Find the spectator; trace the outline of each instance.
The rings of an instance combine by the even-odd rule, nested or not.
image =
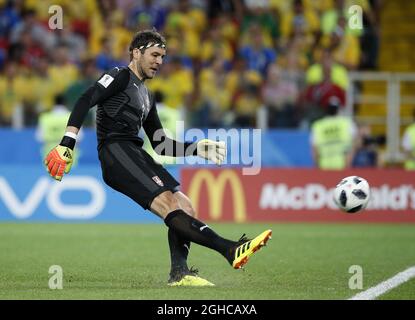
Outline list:
[[[86,56],[87,52],[87,44],[85,38],[78,34],[73,31],[73,27],[69,23],[65,23],[62,29],[56,29],[53,33],[55,37],[55,46],[59,47],[61,45],[66,46],[68,51],[68,59],[73,62],[78,63]]]
[[[167,12],[166,8],[160,6],[155,4],[153,0],[143,0],[142,2],[137,4],[133,7],[132,7],[128,13],[127,20],[127,27],[134,30],[141,15],[146,15],[149,19],[149,24],[159,30],[163,29],[166,20]]]
[[[218,26],[213,26],[208,30],[206,38],[202,41],[202,47],[200,56],[202,63],[206,64],[214,58],[214,56],[219,56],[225,59],[229,63],[232,61],[234,53],[232,49],[231,43],[225,38],[223,36]]]
[[[202,70],[199,76],[200,96],[200,102],[199,117],[204,120],[200,123],[202,127],[212,127],[216,128],[226,126],[231,124],[226,122],[226,115],[229,111],[232,97],[232,91],[226,89],[230,86],[229,81],[232,81],[225,69],[225,64],[226,62],[222,56],[215,58],[212,63],[211,66]]]
[[[275,62],[276,58],[276,51],[272,48],[266,47],[263,41],[263,36],[259,25],[253,24],[250,28],[249,33],[252,39],[252,43],[241,48],[240,50],[240,54],[247,62],[248,69],[254,70],[260,73],[264,78],[265,76],[269,65]]]
[[[243,2],[239,0],[232,0],[228,1],[218,0],[208,0],[207,3],[207,14],[210,21],[215,20],[219,15],[223,14],[231,16],[236,18],[236,20],[241,21],[241,19],[243,8]]]
[[[235,16],[230,13],[225,12],[218,15],[213,21],[215,25],[220,31],[222,38],[225,39],[231,46],[234,53],[238,44],[239,36],[239,28],[238,21]]]
[[[360,60],[360,46],[358,37],[356,35],[346,32],[346,21],[345,17],[340,17],[338,20],[338,24],[335,30],[331,33],[330,40],[330,47],[333,51],[333,57],[336,62],[341,64],[349,70],[355,70],[359,66]]]
[[[237,127],[243,128],[256,126],[256,120],[257,112],[262,106],[260,91],[260,87],[262,79],[257,73],[253,72],[245,71],[243,75],[239,82],[238,87],[234,96],[232,100],[232,108],[234,112],[234,118],[235,116],[234,125]]]
[[[182,39],[181,43],[183,47],[183,54],[194,59],[198,58],[200,54],[201,42],[200,36],[202,32],[206,27],[207,23],[206,18],[206,13],[201,9],[190,6],[190,0],[178,0],[176,6],[168,13],[165,29],[166,34],[169,36],[174,36]]]
[[[1,96],[0,105],[0,126],[11,126],[12,122],[12,115],[16,106],[18,103],[18,79],[18,66],[15,62],[11,61],[7,63],[6,62],[3,74],[0,74],[0,98]]]
[[[28,30],[24,30],[20,37],[18,42],[14,43],[9,49],[9,59],[15,61],[21,65],[29,69],[33,68],[34,66],[41,57],[45,56],[45,52],[41,46],[33,39],[32,35]]]
[[[349,12],[349,8],[353,5],[357,5],[363,9],[363,13],[369,15],[372,20],[373,14],[370,4],[368,0],[335,0],[332,8],[327,10],[322,14],[321,19],[321,30],[323,34],[330,34],[335,31],[338,24],[338,20],[344,17],[347,22],[353,13]],[[358,28],[351,29],[347,23],[346,28],[346,33],[350,33],[356,36],[361,37],[363,30]]]
[[[379,164],[379,159],[377,147],[380,141],[371,136],[370,127],[371,126],[365,125],[359,127],[356,146],[356,151],[352,163],[352,167],[377,167]]]
[[[34,100],[30,100],[23,98],[21,103],[22,104],[17,106],[15,112],[21,112],[18,110],[21,110],[22,114],[22,124],[20,124],[24,127],[33,127],[37,125],[38,121],[39,114],[38,110],[38,106]]]
[[[96,55],[103,51],[103,39],[107,38],[111,39],[111,56],[118,61],[123,61],[123,65],[126,65],[129,60],[128,51],[129,42],[133,32],[124,27],[125,19],[123,11],[115,7],[114,1],[101,1],[101,15],[96,14],[92,16],[91,22],[91,34],[89,40],[89,45],[90,53],[95,56]]]
[[[293,0],[291,9],[282,13],[281,16],[281,31],[282,37],[281,41],[284,46],[287,42],[292,34],[300,32],[304,33],[306,37],[310,37],[314,38],[318,36],[319,26],[320,28],[319,19],[315,11],[311,8],[305,7],[302,0]]]
[[[360,38],[361,58],[360,65],[360,69],[365,70],[371,70],[376,69],[378,65],[379,51],[380,44],[379,41],[380,36],[379,19],[380,4],[381,0],[372,0],[371,2],[373,10],[369,11],[365,10],[363,13],[363,32]]]
[[[343,66],[337,63],[333,60],[332,52],[328,49],[324,49],[320,51],[320,55],[319,62],[315,63],[309,67],[306,73],[306,85],[313,85],[319,83],[323,81],[325,74],[332,83],[338,86],[344,90],[346,90],[348,85],[348,74],[347,69]]]
[[[93,59],[86,59],[82,64],[81,73],[82,71],[81,77],[76,81],[70,85],[63,95],[69,110],[72,110],[79,96],[89,88],[96,80],[98,76],[98,71],[96,67],[95,68],[95,63]],[[94,114],[90,111],[84,123],[85,126],[92,126],[94,122],[93,118]]]
[[[12,29],[21,21],[21,17],[19,15],[19,11],[17,6],[17,2],[12,0],[7,0],[5,4],[0,9],[0,38],[8,38]]]
[[[276,44],[280,34],[279,28],[278,17],[273,14],[270,8],[268,1],[253,0],[244,0],[245,9],[240,28],[242,36],[243,38],[246,34],[249,38],[251,34],[250,30],[253,25],[258,25],[261,33],[263,37],[264,44],[268,47],[274,47]],[[243,43],[244,45],[247,43]]]
[[[175,109],[182,109],[187,107],[194,86],[193,73],[182,66],[180,57],[171,57],[171,62],[167,65],[163,65],[159,76],[148,83],[148,88],[154,92],[159,90],[163,95],[163,101],[168,106]]]
[[[121,10],[116,10],[109,15],[109,16],[104,18],[104,24],[106,32],[102,33],[104,37],[109,37],[111,40],[112,49],[111,51],[116,60],[124,61],[124,65],[126,65],[129,58],[128,49],[133,32],[129,31],[124,25],[124,19],[125,19]]]
[[[300,91],[305,87],[305,71],[308,65],[307,53],[303,49],[300,38],[293,38],[289,43],[286,49],[282,52],[278,60],[277,65],[281,67],[285,75],[289,80],[294,82]]]
[[[268,111],[268,125],[271,127],[296,127],[295,112],[295,107],[299,94],[299,89],[296,84],[296,82],[289,79],[287,74],[284,74],[276,64],[270,66],[262,91],[262,99]]]
[[[53,50],[53,64],[49,68],[48,72],[50,77],[53,82],[56,89],[55,95],[64,93],[66,89],[70,86],[70,84],[77,80],[79,72],[77,66],[71,61],[69,59],[68,47],[62,44]]]
[[[96,57],[96,68],[102,72],[109,70],[114,67],[123,65],[123,62],[120,61],[115,58],[112,48],[113,48],[111,38],[105,36],[102,40],[102,49],[100,52]]]
[[[52,34],[37,20],[36,16],[36,12],[32,9],[27,9],[22,12],[21,16],[22,20],[14,26],[15,27],[11,30],[10,39],[11,44],[17,44],[24,33],[29,32],[31,37],[35,43],[39,43],[44,50],[48,51],[53,49],[54,42],[54,38]]]
[[[59,87],[51,78],[49,73],[50,63],[49,59],[45,56],[40,58],[35,65],[33,70],[34,74],[35,82],[32,87],[32,91],[36,93],[39,106],[39,112],[41,112],[49,110],[53,107],[55,95],[59,91]]]
[[[169,40],[168,53],[164,59],[164,65],[169,64],[172,59],[179,59],[182,66],[190,71],[192,71],[195,69],[191,57],[185,54],[184,50],[182,50],[180,39],[176,37],[170,37]]]
[[[329,101],[334,95],[339,101],[340,106],[345,106],[345,90],[336,83],[335,80],[336,72],[343,71],[342,67],[334,63],[329,50],[325,50],[322,56],[320,64],[311,66],[307,73],[309,84],[306,88],[301,98],[300,105],[301,108],[303,125],[308,125],[325,115],[327,111],[326,109],[329,103]],[[322,80],[314,84],[314,73],[321,72]],[[319,79],[319,75],[315,79]],[[311,77],[313,81],[309,81]]]

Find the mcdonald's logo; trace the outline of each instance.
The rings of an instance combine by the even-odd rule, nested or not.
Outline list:
[[[202,195],[201,191],[203,182],[205,182],[207,191],[206,195],[209,205],[209,217],[215,220],[219,220],[223,213],[222,211],[224,206],[224,193],[226,184],[229,183],[232,191],[232,198],[226,200],[232,200],[234,207],[234,218],[236,222],[245,222],[247,218],[245,193],[240,178],[235,171],[226,169],[220,171],[219,175],[215,177],[212,172],[206,169],[201,169],[194,174],[189,184],[188,195],[193,205],[196,212],[199,212],[200,196]]]

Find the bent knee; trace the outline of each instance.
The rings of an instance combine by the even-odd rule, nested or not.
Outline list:
[[[195,211],[191,204],[187,205],[185,205],[182,209],[189,215],[193,217],[195,217]]]
[[[150,208],[159,215],[164,218],[171,212],[176,210],[181,209],[177,200],[170,191],[166,191],[156,197],[151,204]]]
[[[180,192],[174,194],[179,203],[180,206],[182,210],[186,212],[189,215],[193,217],[197,216],[190,200],[187,196]]]

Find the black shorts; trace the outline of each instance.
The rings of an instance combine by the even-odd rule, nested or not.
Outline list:
[[[103,179],[107,185],[131,198],[145,209],[149,209],[153,199],[163,192],[168,191],[174,192],[178,190],[179,183],[163,166],[156,162],[146,151],[142,149],[140,143],[133,141],[112,141],[104,144],[99,151],[99,157],[101,164]]]

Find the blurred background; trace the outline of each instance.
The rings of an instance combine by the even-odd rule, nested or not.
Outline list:
[[[388,203],[404,203],[402,214],[412,212],[415,198],[411,173],[404,172],[415,167],[415,129],[409,126],[415,122],[415,58],[413,54],[415,42],[415,2],[402,0],[211,0],[96,0],[70,1],[0,0],[0,219],[25,219],[98,218],[123,206],[124,219],[148,219],[131,215],[137,208],[103,185],[96,150],[94,108],[90,112],[82,130],[75,167],[69,177],[82,179],[54,185],[42,167],[42,156],[60,141],[69,114],[79,96],[107,69],[129,64],[128,46],[135,31],[154,27],[167,38],[167,56],[159,74],[145,84],[156,94],[160,115],[165,126],[174,132],[177,118],[185,120],[185,130],[192,128],[261,128],[261,165],[272,170],[267,178],[280,176],[280,169],[293,170],[294,176],[297,169],[312,173],[309,179],[296,184],[320,183],[330,190],[343,176],[361,171],[375,186],[375,199],[381,199],[393,193],[389,202],[372,204],[374,210],[390,210],[393,206]],[[313,125],[325,117],[333,105],[351,123],[340,149],[347,149],[347,159],[327,168],[318,161],[320,135],[313,132]],[[167,159],[161,159],[187,189],[192,182],[193,170],[188,176],[186,166],[179,166]],[[286,180],[274,180],[285,184],[287,192],[291,191],[293,177],[288,174]],[[238,172],[236,181],[249,193],[249,185]],[[74,214],[82,205],[91,209],[91,215]],[[213,177],[239,168],[228,169],[211,170]],[[278,219],[278,206],[274,206],[268,219]],[[62,10],[62,21],[58,21],[60,12],[50,8],[57,4]],[[49,187],[54,190],[54,200],[45,194]],[[381,180],[389,175],[381,170],[392,170],[391,180]],[[324,169],[336,169],[335,173],[325,173]],[[250,208],[247,215],[255,213],[255,209]]]
[[[415,4],[412,0],[15,0],[0,0],[0,299],[267,299],[346,299],[410,267],[412,277],[415,257]],[[194,289],[164,290],[168,274],[168,250],[166,232],[161,220],[126,197],[104,184],[96,151],[95,107],[89,113],[77,141],[75,164],[61,182],[54,181],[43,166],[43,156],[61,140],[70,112],[80,95],[108,69],[129,64],[128,45],[136,31],[154,27],[167,38],[167,56],[159,73],[145,84],[155,93],[159,114],[165,128],[179,136],[196,130],[228,128],[228,158],[224,166],[179,164],[173,158],[157,157],[180,182],[182,189],[191,199],[199,219],[205,221],[226,238],[237,240],[244,231],[249,238],[267,229],[273,229],[273,240],[243,272],[236,273],[214,252],[193,244],[189,264],[201,268],[201,275],[219,285],[215,290]],[[343,178],[352,175],[362,176],[370,183],[371,192],[368,208],[351,215],[340,211],[333,202],[332,191]],[[414,279],[380,297],[386,299],[415,299]],[[51,266],[63,267],[65,290],[50,290]],[[361,286],[350,286],[354,266],[365,272]],[[254,175],[245,174],[244,168],[259,165]],[[175,131],[179,120],[185,124]],[[240,162],[228,163],[235,156]],[[155,156],[147,144],[146,149]]]

